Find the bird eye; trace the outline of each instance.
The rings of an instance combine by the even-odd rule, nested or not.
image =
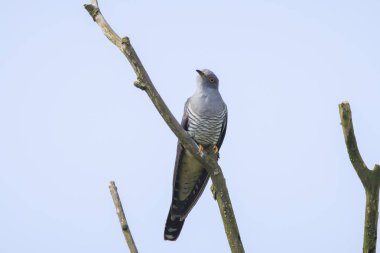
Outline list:
[[[214,83],[215,79],[213,78],[209,78],[209,81],[212,83]]]

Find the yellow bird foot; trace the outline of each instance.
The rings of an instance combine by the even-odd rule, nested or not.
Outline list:
[[[214,145],[213,148],[214,153],[217,154],[219,151],[219,149],[217,145]]]
[[[200,144],[198,146],[198,152],[201,156],[203,154],[204,146]]]

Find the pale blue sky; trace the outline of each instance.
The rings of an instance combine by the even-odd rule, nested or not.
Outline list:
[[[229,108],[229,125],[220,160],[226,178],[246,253],[298,253],[361,252],[363,232],[365,195],[363,188],[348,159],[340,124],[338,104],[345,100],[350,100],[356,134],[363,158],[371,169],[380,161],[380,119],[379,115],[380,77],[380,3],[375,1],[195,1],[185,3],[162,1],[113,0],[99,2],[102,12],[113,27],[121,36],[128,35],[157,88],[176,117],[180,120],[185,101],[195,90],[196,68],[209,68],[219,76],[221,93]],[[163,231],[171,197],[171,187],[176,145],[176,139],[144,93],[133,86],[134,74],[126,59],[104,36],[83,7],[84,1],[56,1],[37,0],[33,1],[9,1],[2,3],[0,55],[0,253],[23,252],[126,252],[126,248],[108,189],[108,181],[115,180],[126,211],[127,218],[140,252],[230,252],[217,206],[208,188],[187,219],[180,238],[175,243],[163,241]]]

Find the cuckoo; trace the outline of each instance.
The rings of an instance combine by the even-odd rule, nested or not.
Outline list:
[[[197,85],[195,93],[186,101],[181,125],[190,135],[198,145],[200,154],[202,154],[204,148],[212,147],[214,152],[218,154],[225,136],[227,125],[227,107],[223,100],[219,91],[219,81],[216,75],[210,70],[205,69],[203,70],[198,70]],[[164,231],[164,239],[173,241],[177,239],[182,229],[185,219],[200,197],[209,179],[209,175],[206,170],[199,161],[194,158],[191,153],[184,149],[180,142],[178,142],[174,171],[173,181],[172,200]]]

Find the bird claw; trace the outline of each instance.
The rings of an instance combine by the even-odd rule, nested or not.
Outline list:
[[[202,158],[203,156],[204,158],[204,151],[203,153],[204,147],[204,146],[200,144],[198,146],[198,152]]]
[[[214,145],[213,148],[214,153],[217,154],[219,151],[219,149],[217,145]]]

